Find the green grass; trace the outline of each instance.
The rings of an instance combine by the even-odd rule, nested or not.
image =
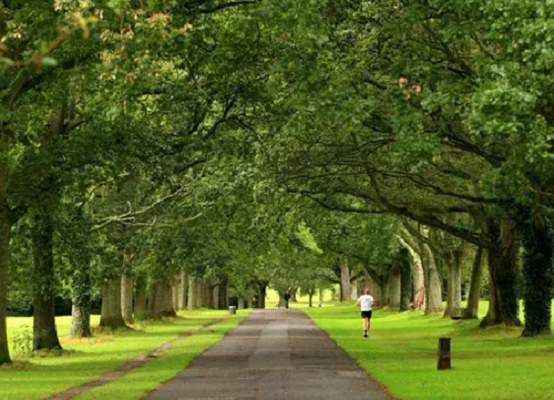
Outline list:
[[[199,327],[216,318],[227,314],[227,311],[200,311],[179,313],[186,318],[169,321],[147,322],[135,330],[118,332],[111,334],[97,334],[93,339],[81,340],[71,340],[68,336],[70,324],[70,317],[60,317],[56,319],[62,345],[69,353],[59,357],[33,358],[16,357],[14,366],[0,368],[0,400],[29,400],[40,399],[97,378],[110,370],[116,369],[129,360],[145,352],[151,351],[182,333]],[[12,338],[23,330],[22,326],[32,326],[32,318],[8,318],[8,330]],[[93,317],[93,325],[97,325],[98,317]],[[193,336],[184,340],[190,341]]]
[[[362,324],[357,307],[352,303],[335,307],[305,309],[311,318],[380,382],[388,387],[393,395],[404,400],[460,400],[464,399],[495,400],[554,400],[554,337],[531,338],[520,338],[521,330],[498,327],[483,330],[478,327],[478,321],[454,321],[436,316],[426,317],[415,311],[400,313],[389,310],[375,310],[372,322],[372,332],[370,340],[362,338]],[[452,337],[452,371],[436,371],[438,338],[442,336]],[[487,304],[482,303],[480,313],[485,315]]]
[[[129,400],[137,400],[143,398],[146,393],[156,388],[159,384],[172,378],[186,367],[196,357],[204,351],[221,340],[225,333],[237,326],[240,321],[246,317],[248,311],[238,313],[241,315],[231,317],[223,322],[206,329],[182,341],[176,343],[159,357],[141,367],[131,371],[121,378],[106,385],[96,388],[77,396],[75,400],[102,400],[106,399]]]

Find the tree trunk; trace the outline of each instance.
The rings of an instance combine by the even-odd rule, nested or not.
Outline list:
[[[451,318],[456,319],[460,319],[462,316],[462,278],[463,260],[464,252],[462,247],[454,252],[453,279],[453,301],[451,309]]]
[[[390,297],[390,306],[396,308],[400,308],[401,294],[401,283],[400,270],[398,266],[394,266],[390,272],[390,284],[391,288]]]
[[[289,293],[290,293],[290,302],[298,303],[297,302],[297,298],[298,288],[292,288]]]
[[[121,278],[121,304],[122,316],[126,324],[131,324],[133,320],[133,312],[132,314],[133,306],[133,281],[131,277],[124,273]]]
[[[323,299],[324,301],[323,297],[324,295],[323,293],[323,289],[321,288],[319,288],[319,299],[318,303],[319,307],[322,307],[323,305]]]
[[[280,308],[285,306],[285,302],[284,295],[281,293],[279,293],[279,298],[278,302],[277,307]]]
[[[410,309],[412,292],[412,270],[409,259],[409,254],[407,249],[400,249],[400,258],[399,262],[401,277],[400,276],[401,284],[401,290],[400,311],[407,311]]]
[[[263,309],[265,309],[266,303],[266,298],[268,282],[264,281],[259,283],[259,293],[258,304],[258,308]]]
[[[422,246],[424,254],[424,264],[426,280],[425,284],[426,290],[426,300],[425,315],[429,315],[443,310],[442,301],[442,285],[440,276],[434,255],[428,244],[423,243]]]
[[[412,258],[413,286],[412,284],[413,292],[413,310],[424,310],[426,306],[426,300],[425,277],[422,259],[421,255],[406,243],[404,241],[403,244],[409,252]]]
[[[196,281],[194,287],[195,285],[194,291],[195,289],[196,308],[200,308],[204,307],[202,293],[202,283],[198,281],[197,283]]]
[[[482,280],[483,264],[483,248],[479,247],[476,252],[472,268],[472,272],[469,295],[468,296],[468,305],[466,309],[464,309],[462,314],[464,319],[474,319],[478,318],[479,308],[480,293]]]
[[[245,303],[243,298],[239,298],[238,301],[238,307],[239,311],[240,309],[244,309],[245,307]]]
[[[162,279],[163,285],[163,302],[162,317],[169,317],[173,318],[177,316],[177,315],[173,306],[173,277],[166,277]]]
[[[46,207],[42,207],[35,219],[35,223],[32,234],[34,263],[34,301],[33,324],[33,351],[44,349],[48,350],[55,349],[61,349],[56,328],[54,302],[55,297],[54,276],[53,241],[53,228],[51,220],[50,210]]]
[[[83,266],[76,266],[72,278],[72,290],[73,294],[72,317],[70,335],[73,338],[87,338],[92,336],[90,321],[91,289],[91,283],[90,270],[88,265]]]
[[[126,326],[121,310],[121,276],[117,276],[105,282],[102,291],[102,306],[100,324],[101,327],[114,329]]]
[[[351,292],[350,291],[350,271],[348,266],[345,261],[341,266],[340,269],[341,277],[340,275],[341,302],[345,301],[349,301],[350,299]]]
[[[248,292],[247,305],[249,309],[252,309],[254,306],[254,287],[252,283],[251,282],[248,286]]]
[[[219,285],[215,285],[211,287],[211,303],[215,309],[216,305],[217,306],[219,299]]]
[[[447,276],[447,303],[446,308],[443,315],[443,318],[448,318],[452,316],[452,312],[454,300],[454,255],[450,251],[445,261],[446,262]]]
[[[172,291],[172,304],[173,308],[175,311],[179,309],[179,299],[180,281],[181,277],[180,272],[176,272],[174,275],[174,279]]]
[[[313,306],[313,302],[314,290],[310,289],[309,294],[309,307],[312,308]]]
[[[188,287],[187,304],[187,308],[188,310],[192,310],[196,307],[195,288],[195,284],[194,280],[192,276],[190,276],[188,280]]]
[[[7,166],[4,159],[0,159],[0,365],[12,362],[9,351],[7,332],[7,309],[8,287],[8,277],[10,253],[11,224],[10,217],[10,213],[6,193],[7,171]],[[0,157],[4,158],[6,155],[3,148]]]
[[[134,307],[134,317],[138,320],[143,320],[147,318],[147,292],[146,283],[142,280],[137,280],[137,285]]]
[[[218,297],[218,301],[217,308],[221,310],[229,308],[228,307],[228,291],[229,279],[225,278],[219,285]]]
[[[490,282],[490,288],[489,309],[487,315],[481,322],[481,327],[502,324],[509,326],[521,326],[521,321],[519,317],[519,305],[516,290],[516,285],[518,262],[519,245],[514,233],[512,222],[509,218],[504,218],[499,225],[492,219],[488,220],[487,227],[489,236],[494,238],[495,244],[488,250],[488,258]]]
[[[213,291],[209,284],[204,282],[201,286],[202,295],[203,299],[203,303],[204,307],[212,309],[214,309],[216,303],[214,303]]]
[[[380,300],[378,304],[379,306],[384,307],[390,307],[391,301],[391,279],[390,274],[386,274],[382,279],[379,285],[380,290]]]
[[[356,278],[355,280],[351,281],[350,286],[350,299],[353,300],[357,300],[359,296],[358,295],[358,283]]]
[[[187,285],[187,279],[186,272],[181,270],[179,278],[178,299],[178,310],[182,310],[186,309]]]
[[[551,222],[544,217],[523,211],[520,216],[521,222],[517,225],[520,230],[524,248],[523,259],[524,293],[525,323],[523,336],[534,336],[551,333],[551,322],[552,318],[551,309],[554,290],[553,248],[554,244]]]

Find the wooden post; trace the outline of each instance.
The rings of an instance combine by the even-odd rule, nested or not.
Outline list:
[[[438,359],[438,370],[444,370],[451,369],[451,338],[439,338]]]

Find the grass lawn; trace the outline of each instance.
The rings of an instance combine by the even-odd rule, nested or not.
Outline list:
[[[438,316],[426,317],[420,312],[413,311],[402,313],[386,310],[374,310],[371,338],[367,339],[362,338],[362,322],[354,303],[332,307],[305,309],[309,316],[380,382],[388,387],[393,395],[404,400],[423,400],[440,399],[464,400],[468,399],[489,400],[554,400],[554,337],[545,337],[532,339],[520,337],[521,329],[492,328],[484,330],[478,328],[478,321],[459,321],[445,320]],[[452,371],[436,371],[436,354],[440,335],[452,337]],[[482,302],[480,311],[483,316],[488,305]]]
[[[194,358],[213,345],[220,341],[227,332],[235,327],[248,315],[248,311],[239,311],[239,315],[231,317],[220,323],[212,326],[182,341],[176,342],[173,347],[165,352],[159,357],[141,367],[131,371],[121,378],[101,387],[95,388],[76,397],[75,400],[103,400],[107,399],[128,400],[137,400],[143,398],[146,393],[156,388],[159,384],[172,378],[187,366]]]
[[[202,310],[180,313],[184,318],[168,321],[148,321],[134,330],[111,334],[97,334],[93,339],[79,340],[71,340],[68,336],[71,317],[58,317],[56,321],[62,345],[69,353],[62,356],[42,358],[38,357],[27,358],[16,355],[14,366],[0,368],[0,400],[27,400],[40,399],[97,378],[106,372],[120,367],[127,361],[145,352],[151,351],[182,333],[199,327],[218,317],[226,315],[227,311],[209,311]],[[32,325],[32,318],[8,318],[8,332],[12,338]],[[98,316],[92,318],[93,327],[98,324]],[[195,341],[194,335],[183,341]]]

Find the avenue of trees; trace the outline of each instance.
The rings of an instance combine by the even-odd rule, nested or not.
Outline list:
[[[552,220],[554,216],[554,52],[554,8],[543,0],[306,0],[185,0],[0,0],[0,364],[10,362],[6,315],[33,314],[33,351],[61,348],[55,324],[56,303],[63,299],[72,304],[72,336],[91,337],[90,313],[101,304],[101,329],[125,328],[137,320],[176,316],[176,310],[197,308],[264,307],[267,288],[308,295],[312,306],[324,289],[338,287],[341,301],[353,300],[364,286],[371,288],[379,305],[443,314],[447,318],[481,318],[481,325],[521,326],[520,299],[523,303],[525,337],[550,333],[554,285]],[[487,315],[478,315],[479,299],[489,300]]]

